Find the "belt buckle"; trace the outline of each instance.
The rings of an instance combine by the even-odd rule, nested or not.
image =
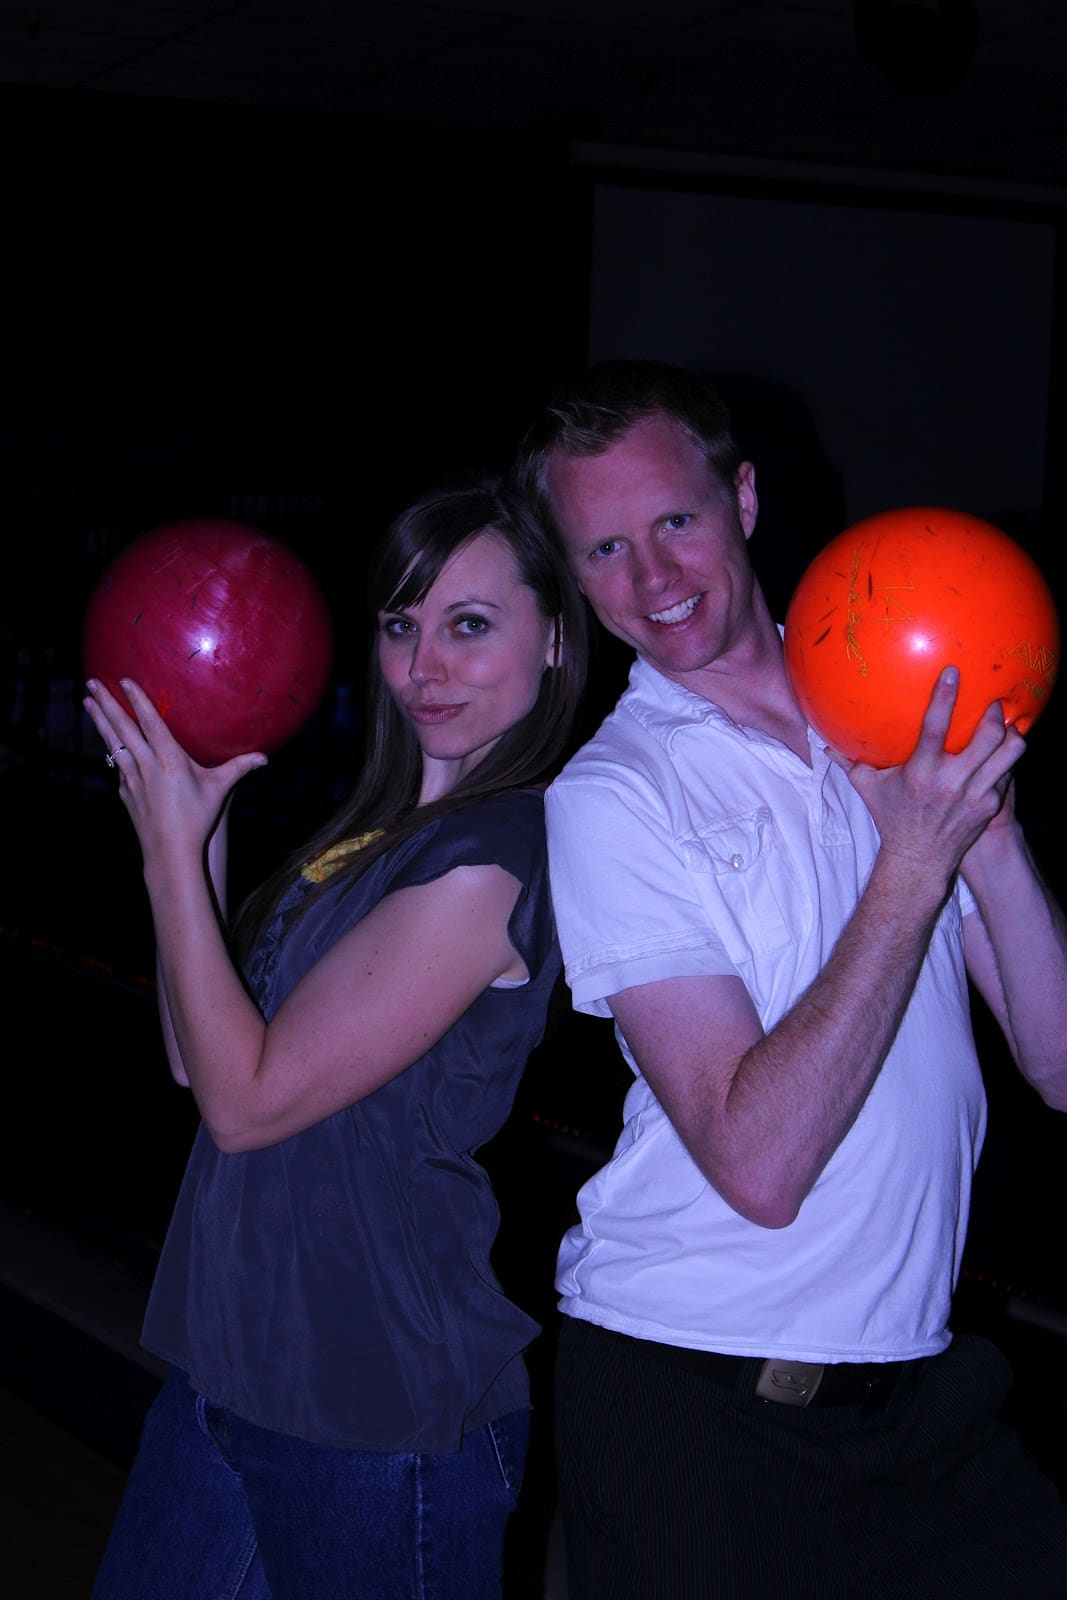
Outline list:
[[[825,1370],[825,1365],[771,1358],[763,1362],[755,1388],[755,1394],[761,1398],[793,1406],[806,1407],[812,1402],[822,1380]]]

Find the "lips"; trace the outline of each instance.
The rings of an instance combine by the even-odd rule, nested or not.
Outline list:
[[[676,624],[686,620],[693,612],[703,598],[702,594],[697,594],[664,610],[648,614],[649,620],[660,625]]]
[[[464,704],[439,704],[419,703],[408,705],[406,709],[412,720],[422,726],[432,726],[446,723],[463,712]]]

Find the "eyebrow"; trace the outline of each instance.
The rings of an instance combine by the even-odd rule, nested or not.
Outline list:
[[[499,603],[475,596],[470,596],[454,601],[444,608],[447,615],[473,607],[502,611],[506,608]],[[391,606],[387,605],[379,608],[379,615],[407,615],[413,607],[409,606]],[[415,607],[423,602],[414,602]]]
[[[504,609],[499,603],[475,596],[470,596],[456,601],[445,607],[446,614],[473,606],[497,610]]]

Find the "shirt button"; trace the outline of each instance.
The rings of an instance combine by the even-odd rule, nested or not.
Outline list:
[[[738,871],[744,867],[745,863],[744,857],[739,853],[734,853],[730,858],[730,865],[733,870]]]

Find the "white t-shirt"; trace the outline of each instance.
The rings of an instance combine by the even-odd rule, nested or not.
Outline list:
[[[747,1221],[725,1202],[693,1162],[639,1071],[617,1027],[618,1044],[635,1074],[613,1158],[579,1191],[579,1220],[561,1242],[556,1283],[562,1312],[635,1336],[693,1348],[824,1362],[904,1359],[936,1353],[948,1344],[947,1320],[964,1244],[972,1178],[985,1130],[985,1097],[973,1037],[962,945],[962,917],[974,907],[962,884],[948,898],[899,1033],[864,1106],[788,1228],[774,1230]],[[577,1010],[609,1017],[608,996],[669,976],[740,975],[768,1032],[822,969],[864,886],[879,843],[865,804],[810,731],[811,768],[777,740],[734,723],[723,711],[637,660],[620,703],[550,787],[546,799],[552,891],[568,981]]]

